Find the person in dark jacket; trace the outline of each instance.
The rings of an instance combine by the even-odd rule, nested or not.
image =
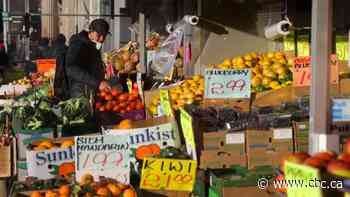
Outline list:
[[[94,94],[96,93],[98,89],[109,89],[111,88],[108,82],[104,80],[105,76],[105,71],[100,51],[102,44],[109,33],[109,26],[107,22],[103,19],[96,19],[90,23],[89,27],[89,31],[83,31],[71,37],[65,61],[65,66],[67,74],[70,97],[88,96],[91,92]]]
[[[62,100],[66,100],[69,96],[68,91],[67,92],[68,85],[67,74],[65,68],[65,57],[67,53],[66,53],[68,48],[66,44],[66,38],[63,34],[59,34],[55,40],[51,49],[50,55],[56,59],[56,68],[54,82],[54,93],[56,97]]]
[[[5,46],[3,43],[0,43],[0,76],[1,74],[0,78],[0,82],[2,82],[4,80],[5,76],[5,69],[8,67],[9,59],[8,55],[6,51]]]

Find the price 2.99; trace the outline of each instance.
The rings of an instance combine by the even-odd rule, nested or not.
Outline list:
[[[231,80],[227,82],[219,83],[221,82],[212,82],[210,85],[209,89],[210,93],[214,95],[214,94],[219,95],[223,95],[227,93],[226,91],[230,91],[234,92],[235,91],[239,91],[239,92],[243,91],[246,85],[246,81],[242,79],[238,79],[240,80]]]

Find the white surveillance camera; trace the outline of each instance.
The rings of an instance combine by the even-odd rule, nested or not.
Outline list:
[[[173,32],[175,29],[173,24],[167,24],[166,26],[166,30],[169,34]]]
[[[291,22],[288,20],[283,20],[275,24],[265,27],[265,37],[268,39],[274,40],[287,35],[290,33],[290,30],[292,26]]]

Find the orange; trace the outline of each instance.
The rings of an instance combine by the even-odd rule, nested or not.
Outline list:
[[[45,193],[45,197],[58,197],[58,194],[56,192],[52,191],[48,190],[50,191],[48,191]]]
[[[135,191],[133,190],[135,189],[130,188],[125,190],[124,191],[122,197],[136,197],[137,195]]]
[[[30,197],[42,197],[41,193],[37,191],[33,191],[35,192],[32,192]]]
[[[97,191],[96,194],[100,196],[107,197],[108,197],[109,193],[109,190],[108,189],[104,187],[100,187]]]
[[[108,190],[111,192],[114,197],[118,197],[121,193],[122,192],[121,187],[120,189],[117,185],[110,183],[107,185]]]
[[[70,193],[70,187],[68,185],[64,185],[59,188],[59,193],[61,196],[64,195],[69,195]]]
[[[119,123],[118,128],[121,129],[130,129],[131,127],[132,122],[130,120],[126,119],[127,120],[123,120]]]

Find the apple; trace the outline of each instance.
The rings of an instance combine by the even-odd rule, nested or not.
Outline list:
[[[312,167],[320,169],[324,169],[326,167],[327,163],[327,161],[316,157],[311,157],[307,159],[304,162],[304,164]]]
[[[349,137],[346,141],[345,145],[344,150],[345,153],[350,154],[350,139]]]
[[[315,154],[313,157],[318,158],[322,160],[324,160],[328,162],[329,161],[336,158],[337,157],[336,153],[335,153],[331,151],[327,151],[323,152],[320,152]]]
[[[286,161],[300,164],[304,162],[304,160],[305,160],[311,156],[307,153],[303,152],[295,152],[297,153],[292,153],[287,155],[286,157],[282,158],[280,168],[281,171],[284,171],[284,166]]]
[[[347,153],[344,153],[340,154],[337,158],[337,160],[339,160],[343,161],[348,164],[350,164],[350,154]]]
[[[327,171],[332,174],[343,177],[348,178],[350,178],[350,164],[347,163],[343,161],[339,160],[331,160],[327,166]]]

